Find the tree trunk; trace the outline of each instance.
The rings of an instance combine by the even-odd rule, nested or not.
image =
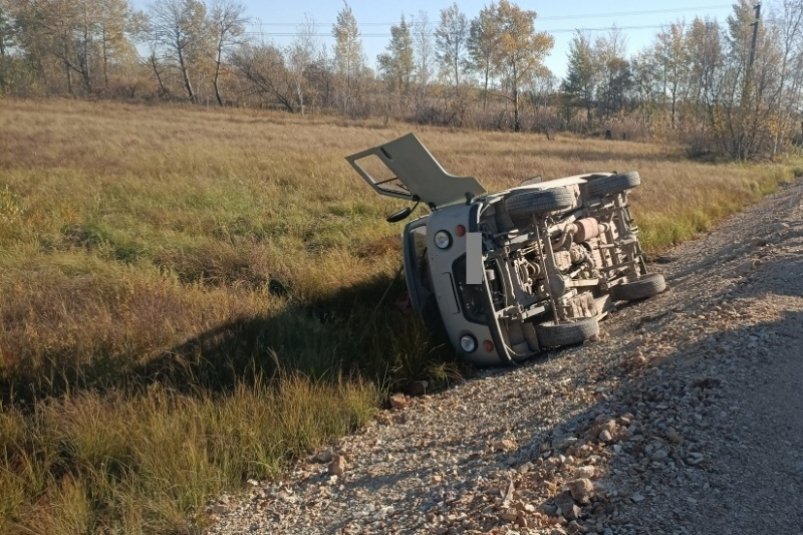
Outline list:
[[[6,56],[4,42],[5,37],[0,33],[0,95],[4,95],[6,91],[6,76],[5,72],[6,68]]]
[[[178,45],[177,49],[180,68],[183,81],[188,97],[192,103],[196,103],[197,99],[192,86],[184,56],[182,47]]]
[[[82,62],[81,69],[82,82],[85,90],[88,93],[92,93],[92,86],[90,69],[86,59]]]
[[[63,60],[66,78],[68,94],[73,97],[72,79],[70,66],[68,60]]]
[[[156,58],[155,54],[152,54],[150,58],[151,65],[156,78],[159,85],[159,89],[160,95],[167,95],[168,91],[164,85],[157,65]]]
[[[512,88],[513,92],[514,114],[514,132],[519,132],[521,128],[519,110],[519,95],[517,75],[517,70],[514,65],[513,72]]]
[[[676,125],[676,98],[674,90],[672,94],[671,109],[671,129],[675,131]]]
[[[224,105],[220,91],[219,84],[219,65],[216,69],[215,77],[213,82],[215,95],[216,100],[219,106],[223,107]]]
[[[92,93],[91,70],[91,63],[89,55],[89,44],[90,39],[86,9],[84,11],[84,17],[83,40],[82,45],[83,51],[80,63],[79,62],[82,79],[84,87],[87,93]]]
[[[303,89],[300,83],[297,83],[296,88],[297,93],[297,97],[299,104],[299,109],[301,116],[305,115],[305,103],[304,98]]]
[[[104,25],[102,32],[102,52],[104,87],[104,89],[108,89],[109,82],[108,79],[108,58],[107,37],[107,33]]]
[[[485,111],[487,106],[488,87],[490,71],[490,63],[486,63],[485,69],[483,99],[483,111]]]
[[[461,96],[460,95],[460,90],[459,69],[459,65],[456,60],[454,65],[455,85],[455,92],[457,97]]]
[[[219,78],[221,66],[222,56],[222,39],[218,45],[217,52],[216,65],[213,83],[215,94],[216,99],[220,107],[224,106],[224,105],[220,91],[219,84]]]
[[[283,105],[286,110],[290,113],[295,113],[296,111],[291,100],[286,96],[282,94],[275,90],[273,90],[273,94],[281,105]]]

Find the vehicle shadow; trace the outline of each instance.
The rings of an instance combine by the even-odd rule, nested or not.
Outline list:
[[[300,373],[316,380],[339,380],[357,373],[384,386],[399,386],[418,379],[427,379],[433,368],[444,366],[456,368],[454,353],[435,333],[431,334],[418,317],[405,307],[406,291],[401,277],[382,276],[343,288],[313,301],[289,304],[278,313],[234,320],[188,338],[180,343],[137,361],[130,358],[112,358],[99,354],[87,362],[76,363],[75,356],[67,353],[49,355],[39,367],[21,365],[0,371],[0,402],[24,407],[44,398],[90,390],[98,392],[114,389],[136,392],[157,383],[187,394],[227,393],[240,384],[273,379],[286,374]]]

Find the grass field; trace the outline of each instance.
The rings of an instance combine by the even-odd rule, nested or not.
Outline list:
[[[56,101],[0,101],[0,533],[193,532],[204,526],[203,507],[209,496],[253,478],[271,477],[290,459],[365,423],[386,392],[421,377],[441,385],[460,376],[450,351],[394,303],[405,291],[396,274],[400,266],[399,226],[386,223],[383,216],[404,205],[377,197],[345,163],[344,156],[414,129],[450,172],[474,175],[490,189],[508,186],[537,173],[549,178],[596,170],[639,170],[644,180],[633,201],[644,244],[652,253],[695,234],[794,176],[792,164],[743,165],[690,162],[679,147],[626,142],[449,130],[247,111]]]

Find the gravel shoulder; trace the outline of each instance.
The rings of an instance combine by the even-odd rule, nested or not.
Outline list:
[[[799,180],[742,213],[730,218],[708,235],[674,249],[652,268],[665,274],[671,290],[645,302],[623,307],[602,323],[601,340],[584,346],[558,351],[517,368],[488,370],[449,391],[410,399],[400,396],[393,410],[382,411],[368,428],[295,465],[281,482],[256,483],[240,496],[222,496],[206,509],[216,518],[208,533],[422,533],[619,534],[654,533],[803,534],[803,196],[803,181]]]

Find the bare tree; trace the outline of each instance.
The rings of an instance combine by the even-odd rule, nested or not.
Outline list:
[[[698,104],[706,107],[709,112],[709,121],[713,123],[713,111],[718,101],[721,88],[721,73],[725,60],[722,48],[722,32],[718,23],[714,20],[695,18],[692,22],[686,36],[688,58],[690,62],[689,69],[689,96]]]
[[[690,60],[687,43],[685,24],[681,21],[672,24],[658,34],[654,50],[655,61],[661,70],[663,82],[663,96],[669,98],[670,108],[670,125],[673,130],[677,127],[678,105],[681,99],[685,98],[687,83],[689,75]]]
[[[722,141],[731,155],[744,161],[753,155],[753,144],[754,132],[750,131],[752,120],[750,110],[760,102],[760,96],[754,86],[755,75],[751,73],[752,25],[754,21],[753,8],[746,0],[740,0],[734,7],[733,13],[728,17],[726,42],[727,50],[727,67],[725,73],[727,97],[723,103],[724,111],[724,133]],[[763,37],[763,27],[758,26],[758,36]]]
[[[457,96],[460,96],[460,87],[461,75],[465,70],[467,63],[465,57],[467,48],[468,30],[468,22],[466,17],[460,10],[458,4],[454,3],[449,7],[440,11],[440,23],[435,31],[436,51],[436,57],[439,63],[442,75],[451,80]]]
[[[602,74],[598,91],[598,104],[602,116],[609,116],[618,112],[623,108],[626,94],[630,88],[631,82],[630,64],[625,57],[626,41],[624,36],[618,28],[614,27],[604,36],[598,38],[595,43],[595,55]]]
[[[356,19],[350,6],[344,1],[344,7],[338,12],[336,21],[331,32],[335,38],[335,62],[337,75],[344,86],[342,102],[344,110],[348,111],[351,107],[351,102],[354,90],[353,86],[363,67],[363,53],[359,30]]]
[[[500,38],[500,30],[496,4],[492,2],[490,5],[484,7],[471,22],[467,45],[473,69],[480,73],[483,78],[483,109],[486,109],[489,84],[495,72],[495,55],[498,49],[498,42]]]
[[[306,67],[304,71],[304,79],[308,94],[308,101],[320,107],[332,107],[335,103],[335,93],[336,79],[333,60],[329,55],[326,46],[316,42],[316,49],[311,61]]]
[[[209,44],[209,34],[206,22],[206,9],[204,3],[198,0],[157,0],[150,8],[150,28],[151,38],[158,47],[164,50],[166,56],[178,68],[187,97],[191,102],[197,102],[198,98],[191,80],[191,71],[193,64],[198,64]]]
[[[272,105],[277,104],[287,111],[294,113],[298,110],[294,97],[296,91],[293,78],[287,67],[281,50],[275,46],[266,44],[252,45],[245,43],[232,53],[230,60],[233,66],[246,81],[253,94]]]
[[[148,65],[151,69],[157,81],[158,87],[158,96],[163,97],[167,97],[170,93],[169,89],[166,86],[163,79],[163,71],[164,69],[157,55],[155,47],[151,46],[147,61]]]
[[[219,83],[224,54],[230,46],[234,44],[237,38],[242,35],[247,19],[244,15],[245,9],[243,5],[231,0],[216,0],[212,7],[210,14],[210,24],[215,43],[215,69],[213,79],[213,85],[216,100],[220,106],[224,105]]]
[[[287,66],[293,82],[300,113],[303,115],[306,111],[307,73],[315,60],[316,44],[315,38],[316,32],[316,26],[314,20],[308,16],[305,21],[298,29],[298,35],[292,44],[287,47],[285,54],[287,61]]]
[[[420,104],[425,100],[428,86],[432,74],[432,70],[431,66],[433,53],[432,34],[432,30],[427,13],[420,10],[412,25],[413,42],[415,61],[415,76],[418,88],[417,96]]]

